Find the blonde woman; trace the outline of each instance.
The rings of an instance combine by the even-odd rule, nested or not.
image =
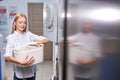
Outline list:
[[[14,80],[35,80],[36,76],[35,78],[36,74],[36,65],[32,65],[34,61],[34,58],[29,56],[25,56],[27,57],[23,60],[22,61],[18,59],[13,56],[13,49],[14,47],[23,46],[29,44],[31,42],[33,42],[37,44],[43,44],[49,42],[49,40],[42,36],[39,36],[34,34],[29,31],[26,31],[27,25],[27,19],[25,15],[26,14],[21,13],[17,13],[19,14],[16,14],[13,20],[12,27],[12,32],[7,38],[7,43],[6,48],[5,55],[4,55],[6,59],[7,60],[11,62],[13,62],[14,76]],[[22,67],[15,65],[18,64],[23,65],[28,67]]]

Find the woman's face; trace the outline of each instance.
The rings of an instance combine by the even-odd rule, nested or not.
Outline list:
[[[16,27],[16,31],[21,32],[19,33],[23,32],[26,27],[27,24],[26,19],[27,18],[21,17],[19,18],[18,19],[15,23],[14,21],[14,23]]]

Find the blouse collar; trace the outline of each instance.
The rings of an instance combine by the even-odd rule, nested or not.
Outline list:
[[[13,32],[17,35],[24,35],[25,33],[24,31],[23,34],[20,33],[16,31]]]

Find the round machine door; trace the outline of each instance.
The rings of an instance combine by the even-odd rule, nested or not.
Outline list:
[[[50,5],[46,4],[45,7],[45,24],[48,31],[52,31],[54,29],[53,22],[53,17],[54,13],[53,15],[53,9],[52,5]]]

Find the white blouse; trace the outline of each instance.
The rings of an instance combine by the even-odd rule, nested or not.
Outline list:
[[[74,35],[68,37],[68,40],[72,40],[76,42],[74,43],[79,43],[81,45],[85,48],[89,50],[94,51],[93,54],[95,57],[101,57],[100,44],[100,38],[96,35],[92,33],[78,33]]]
[[[23,46],[29,44],[30,42],[39,40],[46,39],[45,37],[36,35],[30,32],[31,31],[24,32],[26,33],[21,34],[15,31],[14,33],[9,35],[7,38],[7,43],[5,53],[4,57],[5,55],[5,57],[9,56],[13,56],[13,49],[14,47]],[[14,63],[13,64],[13,68],[15,73],[18,78],[24,78],[33,77],[35,72],[36,72],[36,65],[34,65],[26,67],[22,67],[18,66]]]

